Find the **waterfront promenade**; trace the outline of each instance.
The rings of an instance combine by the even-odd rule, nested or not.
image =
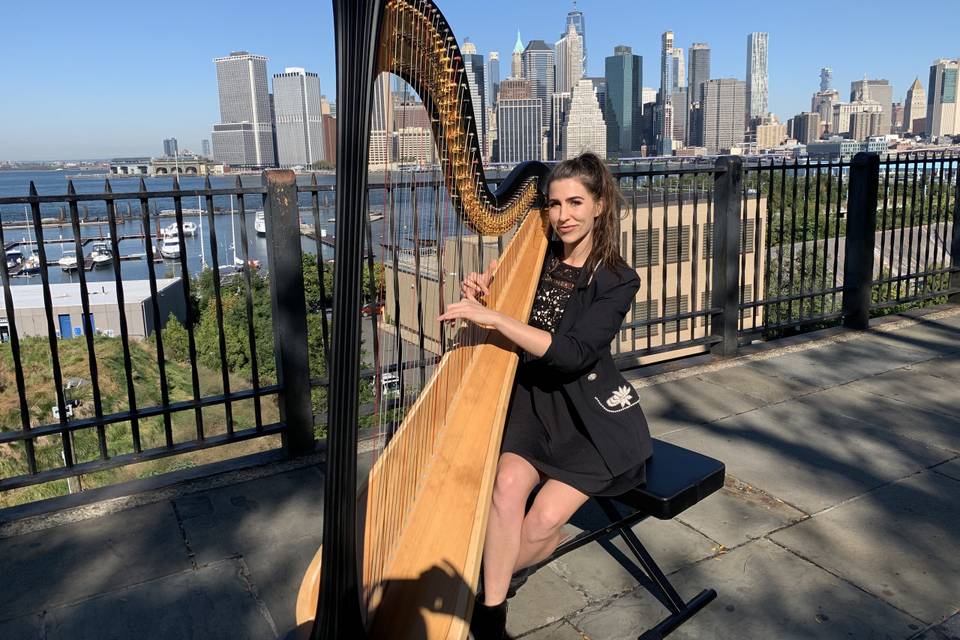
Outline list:
[[[960,347],[960,309],[946,308],[920,320],[890,318],[864,333],[830,330],[770,344],[739,357],[635,380],[655,436],[725,461],[728,486],[670,522],[646,521],[635,528],[685,597],[712,586],[720,596],[671,637],[709,639],[873,638],[943,640],[960,637]],[[122,495],[99,503],[0,524],[0,573],[8,586],[0,610],[0,639],[277,638],[291,626],[294,597],[304,567],[320,541],[324,464],[316,457],[221,474],[175,486]],[[512,600],[508,627],[515,636],[532,640],[631,639],[664,613],[623,565],[620,544],[591,544],[538,571]],[[586,526],[593,515],[585,509],[574,522]]]

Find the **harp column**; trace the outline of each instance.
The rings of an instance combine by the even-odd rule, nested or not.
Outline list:
[[[356,508],[356,473],[360,328],[361,259],[363,242],[363,221],[367,208],[367,174],[372,86],[379,40],[378,35],[383,9],[383,0],[333,0],[337,69],[337,170],[336,203],[337,234],[335,244],[336,263],[334,277],[333,329],[330,371],[338,372],[330,381],[327,467],[324,500],[324,531],[320,593],[311,639],[328,640],[365,637],[360,608],[357,567]]]

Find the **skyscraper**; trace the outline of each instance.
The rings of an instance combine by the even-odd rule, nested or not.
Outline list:
[[[832,88],[832,80],[833,76],[832,69],[828,67],[823,67],[820,71],[820,92],[829,92]]]
[[[541,148],[542,132],[542,110],[541,101],[537,98],[508,99],[501,96],[497,104],[497,137],[499,153],[498,162],[513,164],[529,160],[542,160]]]
[[[263,167],[274,166],[276,161],[266,67],[267,58],[239,50],[225,57],[214,59],[217,71],[221,123],[215,124],[211,135],[215,160],[228,165],[248,167]]]
[[[640,120],[642,113],[642,56],[634,55],[630,46],[621,45],[614,48],[614,55],[605,58],[605,75],[607,87],[604,114],[606,121],[606,141],[607,153],[614,157],[629,157],[639,155],[641,143]]]
[[[554,51],[542,40],[531,40],[527,45],[522,54],[522,64],[523,76],[532,82],[533,97],[540,99],[543,112],[541,120],[542,126],[549,127],[550,123],[550,96],[556,89],[555,73],[556,69]]]
[[[686,68],[684,58],[684,51],[682,47],[674,47],[672,53],[672,72],[671,72],[673,83],[671,91],[675,92],[686,87]]]
[[[906,96],[904,110],[904,131],[918,135],[926,132],[926,123],[927,103],[926,94],[917,77],[914,82],[908,90]]]
[[[745,124],[746,85],[744,81],[731,78],[709,80],[701,85],[702,123],[702,132],[699,137],[709,153],[716,154],[740,145],[744,142]]]
[[[176,138],[169,138],[163,140],[163,144],[164,154],[165,157],[175,157],[179,154],[178,143]]]
[[[601,110],[594,93],[593,84],[589,79],[580,79],[574,87],[571,98],[570,106],[563,129],[563,155],[564,159],[572,158],[584,152],[591,151],[597,154],[601,159],[605,159],[607,154],[606,143],[606,128]]]
[[[500,79],[500,63],[499,52],[493,51],[489,53],[485,77],[486,83],[486,90],[485,101],[488,109],[493,109],[499,89]]]
[[[791,119],[790,124],[791,135],[801,144],[809,144],[818,140],[820,136],[821,122],[820,114],[816,112],[806,112],[797,115]]]
[[[698,136],[701,130],[700,121],[700,85],[710,78],[710,63],[711,51],[709,45],[705,43],[693,43],[689,49],[688,70],[687,111],[686,144],[693,146],[703,146]]]
[[[517,38],[514,49],[512,53],[511,70],[511,78],[519,78],[523,77],[522,62],[522,56],[524,49],[521,38],[520,33],[518,28],[517,34]]]
[[[473,43],[465,42],[462,48],[462,57],[470,91],[470,95],[474,113],[474,117],[481,153],[485,151],[487,134],[486,127],[486,112],[484,64],[484,59],[482,55],[476,53],[476,48]]]
[[[826,91],[820,91],[814,94],[811,101],[811,111],[819,113],[821,118],[821,123],[826,127],[826,131],[830,133],[834,133],[833,126],[833,107],[840,102],[839,92],[834,89],[829,89]]]
[[[689,117],[688,102],[688,88],[676,88],[671,95],[672,114],[673,116],[672,139],[678,141],[684,145],[688,145],[688,135],[687,126]]]
[[[582,37],[577,33],[573,24],[568,23],[566,32],[555,45],[556,57],[556,92],[571,92],[573,87],[584,76],[583,69],[583,56]]]
[[[865,79],[851,82],[850,102],[859,101],[873,101],[879,103],[882,109],[878,135],[886,135],[890,133],[892,120],[892,106],[893,100],[892,88],[888,80],[882,79],[869,80]]]
[[[394,160],[394,120],[395,110],[393,102],[394,95],[390,86],[390,74],[382,73],[375,79],[371,104],[371,126],[368,165],[383,167]]]
[[[273,88],[276,130],[278,163],[281,167],[306,166],[324,160],[324,141],[322,116],[320,100],[320,82],[316,73],[307,72],[304,68],[288,67],[282,73],[273,75]]]
[[[549,145],[548,160],[559,160],[563,158],[564,139],[563,135],[566,118],[570,108],[571,98],[570,92],[554,92],[551,97],[551,125],[549,139]]]
[[[587,52],[585,24],[585,18],[582,12],[576,9],[576,3],[574,0],[574,9],[568,12],[566,19],[567,25],[572,25],[581,39],[582,47],[582,62],[581,67],[586,75],[587,67]]]
[[[938,138],[948,135],[954,135],[960,133],[960,109],[958,109],[958,71],[960,71],[960,60],[952,59],[939,59],[931,65],[928,85],[927,104],[927,121],[926,132],[932,138]]]
[[[766,116],[768,108],[768,34],[764,32],[753,32],[748,35],[747,44],[746,85],[746,119],[750,120]]]
[[[207,158],[211,158],[211,147],[209,139],[202,139],[201,142],[201,152],[203,157]]]
[[[674,35],[672,31],[667,31],[662,34],[661,44],[660,89],[658,96],[658,109],[656,130],[657,142],[657,154],[662,155],[672,155],[672,139],[673,121],[671,100],[673,83],[673,51]]]

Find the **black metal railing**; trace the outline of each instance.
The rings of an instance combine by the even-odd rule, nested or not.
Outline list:
[[[143,181],[114,180],[95,190],[70,183],[65,193],[0,198],[0,245],[35,247],[39,269],[30,299],[21,296],[22,263],[0,265],[6,330],[0,322],[1,354],[10,363],[0,435],[0,491],[46,487],[19,500],[65,492],[65,480],[81,476],[95,485],[211,460],[210,448],[249,441],[249,449],[282,446],[290,456],[309,452],[324,434],[331,356],[332,261],[335,230],[330,219],[335,190],[332,178],[295,178],[291,172],[267,172],[255,182],[215,177],[189,188],[174,181],[148,191]],[[944,154],[859,155],[849,161],[743,161],[738,158],[624,162],[613,168],[626,201],[619,232],[623,256],[641,275],[642,288],[612,347],[622,367],[690,353],[735,354],[742,343],[838,323],[863,329],[871,316],[913,305],[959,299],[958,155]],[[437,301],[425,302],[428,285],[441,292],[461,275],[499,255],[507,239],[487,242],[459,226],[436,171],[371,180],[360,258],[365,268],[362,289],[365,341],[359,398],[367,415],[397,406],[381,394],[384,373],[396,373],[400,399],[423,387],[448,337],[434,325]],[[47,250],[58,245],[71,247],[81,265],[68,284],[78,294],[66,326],[58,266]],[[109,270],[87,269],[85,250],[95,240],[106,242],[114,257]],[[177,230],[175,252],[154,244],[164,218]],[[445,235],[451,237],[453,261],[445,264],[437,255]],[[188,218],[204,225],[203,241],[186,237]],[[265,241],[250,236],[261,208],[266,227]],[[201,245],[215,268],[203,268],[195,254]],[[144,470],[135,464],[172,458],[171,463]],[[240,227],[238,239],[225,221],[227,208]],[[114,308],[115,331],[102,318],[107,308]],[[25,226],[18,227],[17,207],[25,207]],[[397,326],[391,334],[380,331],[388,318]],[[96,290],[110,284],[115,299]],[[226,457],[238,455],[234,448],[218,450]],[[413,279],[401,293],[401,276]]]

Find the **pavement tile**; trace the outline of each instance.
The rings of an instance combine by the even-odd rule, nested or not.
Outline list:
[[[229,638],[233,640],[262,640],[276,637],[276,633],[246,589],[237,562],[222,561],[148,582],[107,592],[91,599],[49,610],[46,622],[46,640],[158,640],[196,638]]]
[[[189,569],[191,564],[169,502],[148,505],[109,515],[0,540],[0,576],[16,576],[16,588],[6,588],[0,606],[0,619],[36,612],[103,592]]]
[[[714,457],[724,462],[730,475],[807,513],[814,513],[889,482],[953,457],[952,453],[879,429],[873,429],[862,423],[807,401],[810,395],[799,399],[773,405],[666,436],[664,440]]]
[[[898,400],[912,405],[922,410],[932,411],[955,417],[960,417],[960,405],[957,401],[957,385],[956,381],[908,370],[886,373],[854,382],[850,386],[855,389]]]
[[[614,540],[591,543],[565,555],[541,570],[552,569],[592,602],[635,588],[643,574],[623,540],[619,536]],[[694,563],[719,552],[716,543],[679,522],[648,519],[633,526],[632,530],[666,573]]]
[[[905,370],[929,375],[958,383],[960,383],[960,355],[946,355],[908,366]]]
[[[932,354],[957,352],[960,348],[960,326],[952,325],[944,319],[926,321],[891,331],[872,332],[864,338],[897,348],[914,350]]]
[[[960,481],[960,458],[956,458],[946,462],[933,468],[932,470],[943,475],[944,475]]]
[[[639,392],[641,405],[647,418],[656,423],[660,418],[675,423],[696,424],[712,421],[753,409],[766,404],[763,400],[742,394],[732,393],[725,387],[701,380],[694,376],[642,388]]]
[[[510,601],[507,622],[507,631],[512,635],[516,636],[558,621],[583,608],[587,603],[586,597],[569,584],[548,566],[532,575],[525,584]]]
[[[321,472],[316,467],[307,467],[267,478],[248,481],[177,499],[175,503],[192,550],[201,564],[240,554],[245,556],[254,550],[266,546],[272,546],[322,532],[323,512],[323,480]]]
[[[726,486],[682,513],[676,518],[729,549],[805,518],[806,514],[728,475]]]
[[[281,635],[295,627],[295,618],[296,598],[307,567],[319,547],[322,536],[318,534],[273,545],[266,545],[248,552],[242,557],[249,570],[249,579],[266,605]]]
[[[873,427],[883,429],[933,446],[960,452],[960,419],[920,409],[916,406],[891,398],[866,392],[863,387],[851,384],[833,388],[807,397],[806,401],[831,410],[837,413],[863,422]]]
[[[955,499],[960,493],[960,481],[934,473],[927,472],[883,488],[772,535],[771,539],[929,624],[956,610],[960,599],[960,541],[956,536],[956,526],[960,519],[960,503]]]
[[[679,640],[702,640],[787,639],[846,640],[901,639],[920,629],[919,623],[887,604],[766,540],[758,540],[683,570],[671,577],[680,592],[686,594],[713,586],[719,594],[716,599],[670,636]],[[572,619],[571,623],[590,638],[606,640],[635,640],[639,632],[664,618],[667,610],[643,588],[596,608],[592,607]]]
[[[791,399],[819,389],[819,387],[790,378],[776,378],[769,375],[753,363],[748,363],[697,376],[697,379],[723,387],[739,395],[747,395],[762,400],[768,404]]]
[[[958,612],[949,617],[949,618],[925,631],[911,640],[960,640],[960,612]]]

